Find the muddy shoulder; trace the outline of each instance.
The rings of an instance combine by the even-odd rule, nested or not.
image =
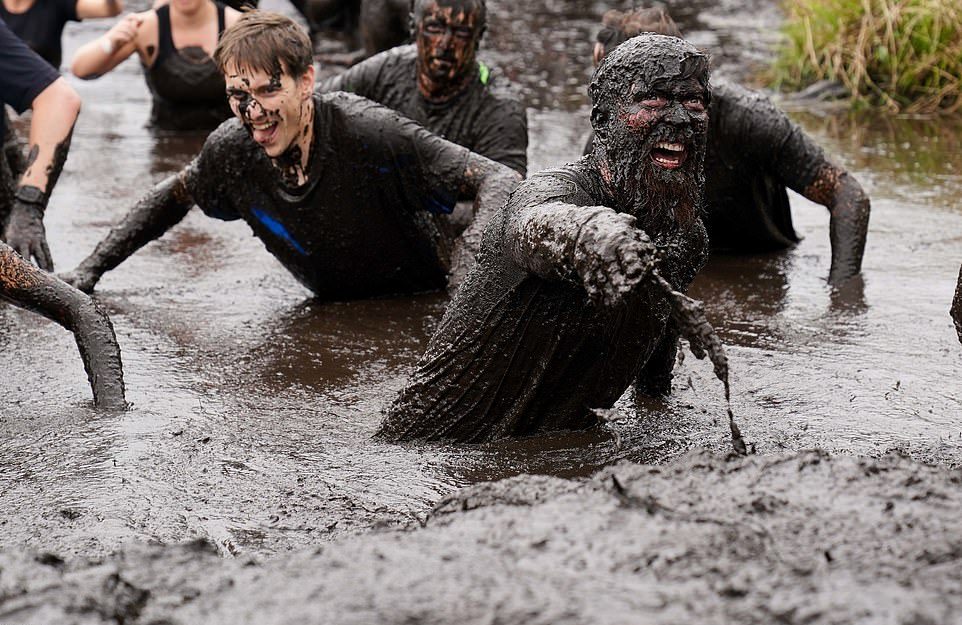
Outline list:
[[[733,459],[699,450],[666,465],[618,464],[580,481],[529,475],[464,488],[443,500],[426,518],[403,529],[378,531],[265,561],[221,558],[208,542],[173,545],[134,545],[103,561],[65,561],[56,554],[19,552],[0,555],[0,623],[122,623],[126,624],[349,623],[870,623],[939,624],[962,621],[962,471],[920,464],[899,455],[873,459],[831,455],[818,451]]]

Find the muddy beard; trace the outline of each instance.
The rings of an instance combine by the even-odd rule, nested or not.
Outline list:
[[[620,154],[618,149],[608,147],[605,151],[614,189],[620,210],[635,215],[639,226],[656,241],[681,230],[688,230],[701,214],[704,196],[704,173],[703,169],[704,145],[689,144],[690,151],[683,165],[675,170],[666,169],[654,163],[648,151],[630,147],[626,150],[627,154]],[[653,139],[648,145],[655,144]]]

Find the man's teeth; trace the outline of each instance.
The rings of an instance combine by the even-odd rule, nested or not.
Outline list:
[[[659,142],[653,147],[660,149],[676,152],[685,152],[685,146],[679,143]]]
[[[260,124],[252,123],[252,127],[256,130],[266,130],[272,127],[276,122],[265,122]]]

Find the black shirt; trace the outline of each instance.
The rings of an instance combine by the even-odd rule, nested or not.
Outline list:
[[[670,305],[662,294],[650,288],[636,288],[621,306],[605,308],[592,304],[580,282],[567,275],[542,276],[520,265],[513,253],[510,240],[540,238],[523,232],[525,211],[532,208],[557,214],[555,228],[573,232],[567,243],[574,247],[579,220],[588,219],[602,207],[615,207],[596,170],[583,161],[538,173],[522,182],[486,228],[476,268],[457,291],[414,374],[389,411],[380,433],[392,439],[453,439],[463,442],[478,442],[553,430],[582,429],[599,422],[591,409],[611,407],[640,372],[664,332]],[[707,239],[700,220],[691,229],[654,240],[662,252],[659,273],[676,288],[684,290],[704,263]],[[548,243],[538,256],[567,253]],[[563,264],[552,258],[552,273]]]
[[[315,96],[314,140],[307,183],[299,188],[285,188],[278,170],[237,119],[228,120],[210,135],[201,153],[188,168],[186,185],[195,201],[207,215],[224,220],[244,219],[265,245],[302,283],[322,298],[351,298],[444,288],[453,238],[445,214],[454,209],[469,151],[430,133],[417,124],[380,105],[354,95],[340,92]]]
[[[10,13],[0,1],[0,15],[14,33],[24,41],[45,60],[58,70],[62,60],[62,47],[61,40],[64,27],[68,21],[80,21],[76,9],[76,0],[35,0],[33,5],[24,13]]]
[[[376,55],[340,74],[318,84],[317,92],[343,90],[368,98],[395,110],[416,121],[434,133],[485,157],[505,165],[524,175],[526,171],[527,129],[525,108],[519,98],[509,90],[505,80],[499,78],[484,64],[478,63],[472,80],[464,90],[447,102],[436,104],[425,99],[418,88],[416,67],[417,47],[412,44],[391,49]]]
[[[22,112],[30,107],[34,99],[52,83],[60,77],[58,72],[46,63],[9,29],[2,19],[0,19],[0,102],[10,105],[18,112]],[[0,137],[4,136],[5,131],[3,119],[0,115]]]

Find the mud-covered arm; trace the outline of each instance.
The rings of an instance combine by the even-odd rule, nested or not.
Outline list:
[[[762,156],[775,165],[775,171],[783,184],[812,201],[826,207],[830,214],[830,236],[832,255],[829,281],[837,286],[860,272],[867,234],[870,211],[870,201],[857,180],[850,174],[827,159],[822,149],[798,126],[773,105],[759,110],[774,118],[773,126],[778,129],[774,137],[764,137],[760,143],[770,146],[771,153]],[[759,133],[766,126],[760,123],[752,132]]]
[[[49,318],[74,333],[75,337],[94,396],[95,403],[98,407],[121,409],[125,407],[124,386],[120,350],[109,318],[89,297],[50,274],[42,271],[25,261],[9,247],[0,242],[0,298]]]
[[[95,250],[72,271],[62,276],[65,281],[85,292],[91,292],[103,274],[117,266],[147,243],[159,237],[184,218],[194,203],[185,183],[187,169],[179,174],[168,178],[157,185],[151,192],[138,202],[117,226],[96,246]]]
[[[856,179],[846,171],[826,161],[819,168],[815,179],[801,191],[806,198],[827,207],[830,213],[830,236],[832,255],[829,282],[838,286],[860,272],[867,235],[870,212],[870,200]]]
[[[53,264],[46,240],[43,218],[49,198],[63,168],[68,153],[74,125],[80,110],[81,102],[79,97],[63,78],[58,78],[34,98],[31,105],[33,112],[30,126],[28,156],[24,171],[19,179],[8,218],[3,231],[3,240],[26,259],[34,258],[42,269],[52,272]]]
[[[545,279],[573,281],[583,286],[591,298],[607,305],[615,305],[650,272],[655,261],[655,248],[646,233],[637,227],[633,216],[600,206],[586,207],[559,202],[551,202],[517,207],[513,200],[507,209],[504,237],[505,252],[519,266]]]
[[[867,233],[870,210],[869,199],[853,176],[827,159],[821,147],[770,100],[762,95],[733,85],[718,85],[712,107],[712,143],[722,142],[735,147],[742,158],[749,159],[760,171],[771,170],[783,184],[812,201],[826,206],[830,212],[830,228],[832,259],[829,279],[834,285],[840,283],[860,272]]]
[[[494,215],[504,204],[522,178],[518,173],[507,167],[474,153],[468,153],[459,191],[463,195],[474,196],[473,220],[456,242],[452,257],[449,284],[455,286],[463,280],[474,265],[479,251],[483,231]]]

